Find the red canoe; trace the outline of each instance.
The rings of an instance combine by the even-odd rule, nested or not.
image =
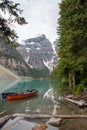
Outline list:
[[[6,100],[10,100],[21,99],[30,97],[34,96],[38,94],[38,91],[36,90],[31,90],[33,91],[26,92],[14,93],[6,96]]]

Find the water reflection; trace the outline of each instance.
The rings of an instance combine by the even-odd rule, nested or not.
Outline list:
[[[4,92],[9,92],[24,91],[28,89],[37,89],[39,93],[38,96],[33,97],[25,99],[19,100],[8,101],[4,101],[3,99],[3,102],[1,98],[0,100],[1,104],[0,109],[2,111],[6,109],[8,114],[11,113],[17,112],[21,113],[20,112],[24,113],[28,112],[26,113],[51,113],[53,108],[52,106],[53,102],[54,95],[53,95],[53,88],[51,87],[51,83],[49,81],[45,80],[34,80],[30,81],[24,81],[18,82],[14,84],[10,83],[13,85],[9,87],[8,85],[6,90],[6,87]],[[46,101],[46,100],[42,98],[45,97],[46,97],[44,93],[48,92],[47,91],[49,91],[50,96],[50,99]],[[52,90],[52,91],[50,91],[48,90]],[[51,97],[52,94],[52,99]]]
[[[15,84],[11,85],[10,84],[10,88],[7,82],[5,85],[2,86],[6,88],[5,89],[5,91],[9,91],[7,92],[11,91],[15,91],[13,92],[19,91],[23,91],[29,89],[35,89],[33,88],[40,90],[38,91],[45,91],[48,87],[49,89],[50,82],[46,80],[34,80],[30,81],[24,81],[16,82]],[[10,81],[10,83],[11,83],[11,82]],[[0,86],[1,86],[1,85],[0,84]],[[6,86],[7,87],[5,87],[5,86]],[[43,89],[44,87],[44,90]]]
[[[40,92],[39,93],[37,96],[20,100],[6,101],[2,100],[1,96],[0,98],[0,111],[2,111],[7,110],[5,114],[18,113],[24,113],[31,114],[29,113],[38,114],[54,114],[52,115],[59,114],[87,114],[87,109],[79,109],[78,106],[73,105],[63,101],[60,90],[60,88],[58,88],[58,83],[56,82],[52,82],[45,80],[31,80],[33,81],[29,81],[13,82],[12,80],[10,85],[10,81],[6,82],[6,84],[4,80],[4,83],[0,82],[0,93],[4,92],[2,91],[8,92],[24,91],[28,89],[36,89]],[[67,129],[65,130],[69,130],[72,129],[70,126],[69,128],[69,120],[68,123],[65,123],[64,127],[61,127],[60,130],[63,130],[65,126]],[[84,125],[84,129],[87,128],[87,124],[85,122]],[[51,126],[49,130],[54,130],[53,126],[52,128]],[[38,122],[45,121],[47,120],[38,120]],[[73,124],[73,128],[74,129],[75,124],[74,126],[75,120]],[[78,129],[76,130],[79,130],[79,127],[75,127]],[[55,128],[57,130],[59,129],[57,127],[57,129]],[[34,121],[37,122],[37,120]],[[70,124],[71,126],[71,121]],[[2,86],[3,84],[3,88]],[[79,124],[79,121],[78,122]]]
[[[27,101],[27,105],[25,109],[25,112],[29,112],[30,110],[29,105],[29,101]]]
[[[59,94],[60,92],[58,90],[58,86],[54,84],[56,83],[55,82],[51,82],[46,80],[34,80],[30,81],[24,81],[18,82],[9,87],[8,85],[6,90],[5,88],[5,93],[6,91],[8,92],[25,91],[27,89],[37,89],[39,93],[38,96],[33,97],[25,99],[20,100],[8,101],[2,101],[2,99],[0,99],[1,104],[0,106],[0,110],[2,111],[6,109],[7,111],[7,113],[14,113],[16,112],[27,113],[25,112],[30,113],[34,113],[51,114],[60,114],[65,113],[65,114],[69,113],[73,113],[77,112],[77,110],[75,106],[69,104],[65,105],[67,104],[64,102],[61,103],[60,100],[62,100],[62,98]]]
[[[7,80],[3,81],[4,80],[0,81],[0,93],[1,93],[6,90],[12,87],[13,86],[14,86],[20,81],[18,80]]]
[[[45,93],[43,97],[45,99],[49,99],[53,101],[53,103],[54,101],[55,103],[54,98],[53,88],[50,87]]]

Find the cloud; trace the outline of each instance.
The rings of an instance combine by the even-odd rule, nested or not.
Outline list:
[[[32,37],[33,37],[38,34],[45,34],[50,41],[52,42],[56,40],[57,36],[56,31],[57,27],[58,11],[59,10],[58,7],[58,2],[61,2],[58,0],[28,0],[30,1],[26,0],[13,0],[16,2],[21,4],[21,6],[20,6],[24,11],[23,10],[23,15],[26,19],[28,22],[28,24],[23,26],[21,26],[15,25],[16,32],[17,32],[19,37],[19,41]]]

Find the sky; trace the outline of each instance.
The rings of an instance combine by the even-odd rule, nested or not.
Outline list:
[[[52,42],[54,42],[56,40],[57,36],[57,27],[59,8],[58,3],[60,3],[60,0],[14,0],[14,2],[19,3],[20,3],[20,6],[19,7],[24,10],[22,14],[25,18],[28,23],[27,25],[19,26],[20,25],[15,25],[14,28],[16,30],[17,34],[19,37],[18,41],[21,42],[23,40],[30,39],[28,38],[34,37],[39,34],[45,34],[48,39]]]

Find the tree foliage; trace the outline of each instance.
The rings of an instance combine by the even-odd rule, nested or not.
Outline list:
[[[87,19],[87,0],[81,1],[83,0],[62,0],[61,4],[60,5],[60,12],[59,25],[57,29],[59,37],[59,41],[58,43],[59,47],[58,51],[59,61],[56,70],[57,74],[57,78],[61,80],[61,81],[65,83],[62,85],[67,85],[71,88],[77,89],[76,88],[76,86],[80,85],[85,86],[87,85],[87,23],[86,25]],[[54,72],[51,74],[54,75]]]
[[[18,37],[15,31],[10,28],[10,23],[14,23],[12,22],[17,23],[21,25],[22,25],[27,23],[24,18],[24,17],[21,16],[22,11],[19,7],[18,9],[19,3],[14,3],[13,1],[7,0],[0,0],[0,37],[1,37],[6,40],[6,42],[13,44],[15,43],[16,39],[17,37],[18,39]],[[7,20],[6,15],[10,16],[9,17]],[[3,14],[4,12],[4,16]]]

